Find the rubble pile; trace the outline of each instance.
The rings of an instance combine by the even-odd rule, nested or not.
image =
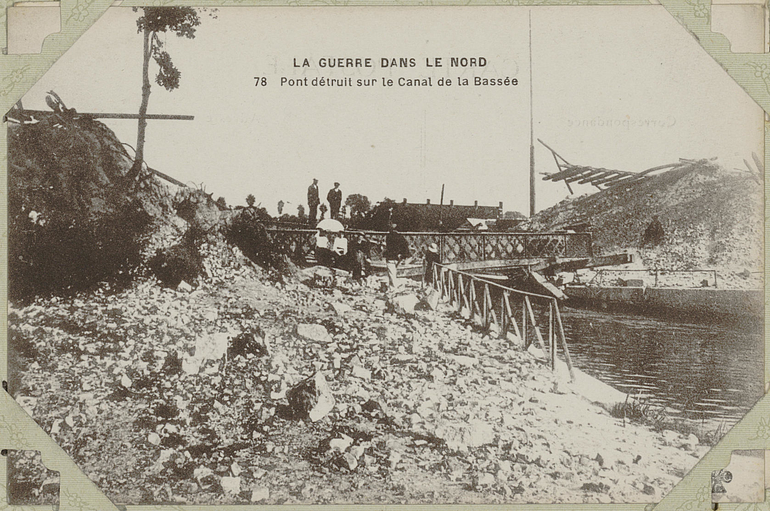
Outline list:
[[[312,279],[272,282],[237,250],[214,240],[201,247],[207,274],[196,283],[181,282],[177,289],[165,288],[151,280],[140,280],[117,295],[102,291],[69,298],[46,298],[9,311],[9,346],[13,356],[10,392],[113,501],[121,503],[235,504],[593,502],[655,502],[691,468],[706,449],[673,432],[655,432],[638,425],[624,424],[566,389],[542,362],[509,340],[489,337],[439,303],[434,311],[415,298],[421,294],[412,282],[400,296],[381,292],[377,277],[359,285],[338,273],[330,287],[315,288]]]
[[[651,176],[627,185],[622,184],[591,194],[567,199],[553,207],[540,212],[527,224],[528,229],[557,230],[584,223],[591,224],[596,254],[638,249],[645,268],[676,270],[703,269],[718,269],[729,282],[728,276],[744,272],[761,272],[763,257],[763,184],[746,172],[726,170],[711,160],[698,160],[678,169]],[[644,233],[656,216],[663,228],[663,241],[659,244],[644,244]]]

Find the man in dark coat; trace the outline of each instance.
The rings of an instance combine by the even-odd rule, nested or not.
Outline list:
[[[334,182],[334,188],[329,190],[327,196],[327,200],[329,204],[330,212],[330,218],[334,219],[338,219],[341,205],[342,197],[342,193],[339,188],[340,184],[339,182]]]
[[[386,237],[385,244],[384,256],[386,260],[386,265],[388,273],[389,283],[391,289],[397,289],[397,264],[410,256],[410,252],[408,242],[402,234],[396,231],[396,225],[391,223],[389,232]]]
[[[318,180],[313,178],[313,182],[308,188],[307,194],[307,198],[309,209],[309,220],[311,225],[314,226],[316,222],[318,206],[320,203],[318,187]]]

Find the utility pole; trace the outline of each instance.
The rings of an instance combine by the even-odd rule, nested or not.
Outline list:
[[[440,230],[443,230],[443,210],[444,190],[445,184],[442,184],[441,194],[440,201],[440,209],[439,226]]]
[[[529,200],[530,210],[530,218],[534,216],[536,211],[535,192],[535,171],[534,148],[533,110],[533,95],[532,72],[532,40],[531,17],[531,9],[529,12],[529,67],[530,117],[530,196]]]

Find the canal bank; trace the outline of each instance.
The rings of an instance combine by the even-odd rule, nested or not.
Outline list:
[[[671,288],[636,286],[594,286],[570,285],[565,288],[565,293],[569,297],[571,305],[578,306],[585,305],[603,308],[623,308],[645,313],[657,312],[662,313],[668,312],[700,316],[727,316],[757,318],[764,317],[764,291],[759,289],[753,290],[701,288]]]

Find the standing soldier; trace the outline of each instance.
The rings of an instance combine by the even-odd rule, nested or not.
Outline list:
[[[309,209],[309,219],[311,226],[314,226],[316,222],[317,212],[318,205],[320,204],[319,193],[317,183],[318,185],[318,180],[314,178],[312,184],[308,187],[307,196],[308,203]]]
[[[334,188],[330,190],[327,195],[327,200],[329,204],[330,210],[330,218],[334,219],[338,219],[341,205],[342,197],[342,193],[339,188],[340,184],[339,182],[334,182]]]

